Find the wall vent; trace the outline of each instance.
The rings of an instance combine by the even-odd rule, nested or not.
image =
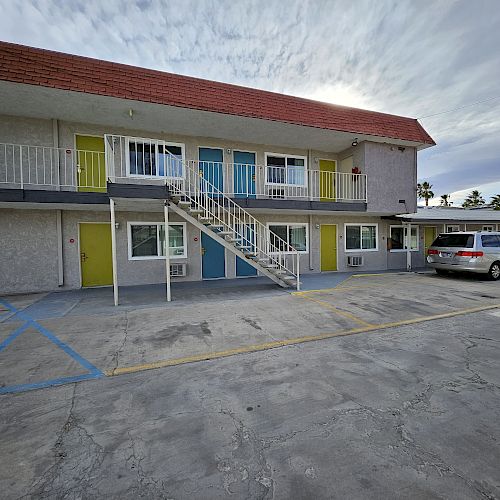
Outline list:
[[[363,257],[361,256],[348,256],[347,259],[347,265],[351,267],[358,267],[363,265]]]
[[[173,263],[175,264],[170,264],[170,273],[171,277],[185,277],[186,275],[186,263]]]

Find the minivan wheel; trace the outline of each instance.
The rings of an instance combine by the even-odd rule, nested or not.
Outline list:
[[[488,275],[491,280],[496,280],[500,279],[500,262],[494,262],[491,266],[489,270]]]
[[[444,276],[448,274],[448,271],[443,269],[435,269],[436,273],[440,276]]]

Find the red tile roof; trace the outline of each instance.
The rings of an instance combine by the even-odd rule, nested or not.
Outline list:
[[[0,80],[147,102],[233,115],[270,120],[323,129],[390,138],[427,144],[435,144],[433,140],[415,119],[336,105],[250,88],[168,73],[4,42],[0,42]]]

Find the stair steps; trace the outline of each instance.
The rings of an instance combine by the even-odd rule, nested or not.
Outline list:
[[[205,179],[201,183],[198,168],[193,168],[190,162],[185,162],[186,178],[182,186],[167,179],[166,184],[173,194],[165,201],[173,211],[236,255],[244,259],[253,267],[282,287],[287,288],[295,285],[299,290],[298,269],[298,253],[286,242],[274,234],[270,239],[268,228]],[[286,253],[281,250],[286,248]]]

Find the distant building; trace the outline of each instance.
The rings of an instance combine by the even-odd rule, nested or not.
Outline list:
[[[419,207],[416,213],[410,214],[398,215],[388,218],[394,220],[394,225],[390,225],[388,243],[388,269],[397,269],[405,266],[407,248],[403,237],[410,229],[411,235],[410,241],[411,259],[412,267],[424,267],[426,263],[426,256],[427,250],[439,233],[446,232],[469,231],[500,231],[500,211],[485,208],[477,209],[466,209],[455,207],[439,207]],[[407,228],[401,229],[401,223]]]

